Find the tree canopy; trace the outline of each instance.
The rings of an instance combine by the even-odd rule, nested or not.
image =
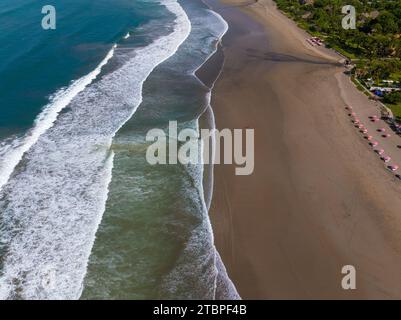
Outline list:
[[[401,0],[374,1],[360,0],[317,0],[313,1],[287,0],[276,0],[279,8],[287,13],[309,31],[313,33],[319,33],[324,36],[327,44],[341,49],[350,56],[356,56],[370,59],[381,58],[401,58]],[[352,5],[356,8],[357,18],[357,26],[356,30],[344,30],[342,27],[342,20],[344,17],[341,8],[346,5]]]

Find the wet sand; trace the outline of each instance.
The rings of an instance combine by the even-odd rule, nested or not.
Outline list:
[[[305,40],[308,35],[275,9],[272,0],[261,0],[252,6],[238,6],[242,1],[228,0],[223,3],[209,0],[209,4],[229,22],[230,30],[223,40],[225,61],[222,73],[213,90],[212,102],[217,128],[255,128],[255,172],[249,176],[235,176],[235,167],[231,165],[216,165],[214,172],[215,180],[211,214],[216,244],[228,272],[243,299],[312,299],[401,298],[401,181],[397,180],[350,121],[344,106],[350,103],[382,148],[391,153],[394,163],[401,165],[401,151],[395,146],[401,143],[399,136],[384,139],[374,130],[386,124],[369,122],[367,117],[379,109],[354,87],[337,63],[341,58],[328,50],[309,47]],[[341,270],[344,265],[354,265],[357,272],[357,289],[345,291],[341,286]]]

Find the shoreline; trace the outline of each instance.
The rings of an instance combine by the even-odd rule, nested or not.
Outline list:
[[[204,85],[211,90],[206,99],[207,103],[206,107],[200,115],[198,119],[199,129],[207,129],[212,130],[216,129],[215,118],[211,104],[211,98],[214,86],[222,72],[224,65],[224,55],[223,51],[222,40],[229,28],[227,23],[220,14],[213,10],[205,0],[200,0],[207,8],[226,24],[226,28],[216,44],[216,51],[210,55],[200,67],[194,71],[194,76]],[[216,247],[215,248],[215,267],[218,272],[216,277],[214,298],[217,300],[237,300],[241,299],[235,286],[227,273],[226,268]],[[210,154],[209,164],[204,164],[202,182],[203,194],[204,200],[208,215],[213,197],[214,183],[214,166],[211,160],[213,157],[213,141],[210,145],[209,156]],[[214,233],[210,216],[208,216],[210,229],[212,239],[214,239]]]
[[[401,275],[401,220],[397,215],[401,202],[399,198],[400,186],[351,123],[344,106],[349,103],[365,118],[374,110],[374,106],[342,73],[342,69],[332,63],[339,57],[328,49],[321,54],[307,47],[303,40],[308,35],[279,11],[270,0],[246,7],[227,7],[227,3],[237,5],[242,1],[226,0],[221,6],[210,0],[206,3],[223,16],[230,28],[222,42],[225,55],[225,64],[212,93],[212,105],[216,118],[217,128],[255,128],[255,173],[249,177],[235,177],[232,166],[215,166],[215,185],[210,213],[216,245],[229,274],[243,299],[293,299],[297,298],[322,299],[401,298],[401,287],[392,280]],[[344,291],[341,287],[341,267],[351,264],[357,269],[357,290]],[[395,141],[380,141],[390,150]],[[376,126],[367,123],[373,132]]]

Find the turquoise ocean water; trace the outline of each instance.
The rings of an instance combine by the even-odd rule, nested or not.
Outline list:
[[[227,276],[215,249],[202,186],[203,167],[199,165],[150,166],[145,159],[147,130],[154,128],[167,128],[168,120],[177,120],[180,127],[198,129],[198,118],[209,105],[210,90],[193,73],[215,52],[217,43],[228,27],[223,20],[199,1],[191,0],[57,0],[53,1],[57,14],[57,29],[45,31],[41,27],[41,9],[46,1],[2,0],[0,7],[0,126],[0,299],[81,299],[228,298],[237,297],[235,289]]]

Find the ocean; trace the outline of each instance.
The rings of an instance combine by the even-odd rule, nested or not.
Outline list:
[[[153,128],[167,129],[169,120],[177,120],[180,128],[199,129],[199,119],[206,111],[210,112],[210,87],[197,78],[195,72],[216,52],[219,41],[228,28],[225,21],[199,0],[53,0],[57,15],[57,30],[41,29],[41,8],[49,3],[36,0],[3,0],[0,4],[0,46],[0,299],[192,299],[239,298],[215,249],[203,184],[204,170],[202,165],[168,165],[150,166],[145,157],[147,148],[146,133]]]

